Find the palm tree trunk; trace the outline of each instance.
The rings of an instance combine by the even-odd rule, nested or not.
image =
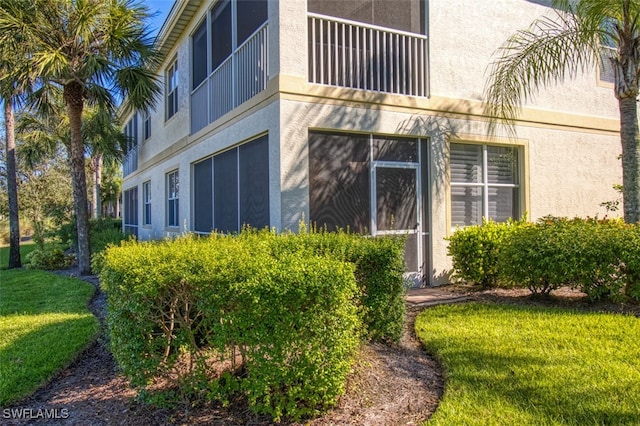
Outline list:
[[[79,272],[83,275],[91,274],[90,253],[90,244],[88,203],[85,166],[84,146],[81,127],[83,107],[83,89],[80,84],[73,82],[64,86],[64,98],[70,125],[70,138],[69,157],[72,179],[73,192],[78,242],[77,253]]]
[[[21,268],[20,243],[19,216],[15,150],[15,124],[12,104],[10,99],[5,99],[4,104],[6,140],[6,154],[7,182],[9,209],[10,235],[10,246],[8,268]]]
[[[622,150],[623,186],[623,197],[624,219],[626,223],[636,223],[640,221],[640,146],[638,142],[638,126],[637,105],[635,97],[624,97],[619,99],[620,119],[620,127]]]

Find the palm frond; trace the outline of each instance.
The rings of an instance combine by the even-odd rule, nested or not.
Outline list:
[[[508,132],[513,135],[515,131],[515,120],[523,104],[535,95],[540,88],[551,86],[590,68],[596,64],[599,57],[599,49],[598,38],[602,31],[598,21],[586,19],[576,14],[559,9],[553,16],[541,17],[533,22],[529,29],[520,31],[511,36],[498,51],[499,58],[492,63],[487,84],[485,88],[485,112],[490,119],[489,132],[494,133],[498,124],[505,124]]]

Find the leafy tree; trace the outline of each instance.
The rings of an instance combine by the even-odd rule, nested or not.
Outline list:
[[[510,131],[514,132],[515,119],[523,102],[532,97],[538,89],[575,76],[580,72],[591,69],[601,60],[602,46],[612,46],[616,54],[609,58],[615,74],[614,94],[619,103],[622,153],[624,220],[632,224],[640,221],[640,146],[638,142],[638,121],[637,100],[639,93],[640,63],[640,3],[636,0],[553,0],[554,16],[540,18],[534,21],[529,28],[513,34],[500,49],[500,56],[493,64],[485,92],[487,114],[493,119],[489,129],[494,132],[497,122],[505,123]]]
[[[130,0],[6,0],[6,4],[0,10],[0,44],[20,36],[28,53],[20,58],[28,65],[29,73],[24,75],[20,81],[35,77],[40,83],[41,107],[50,90],[61,89],[70,128],[69,158],[73,187],[74,205],[78,238],[78,263],[81,275],[91,271],[90,259],[89,222],[85,166],[85,142],[82,131],[82,118],[85,105],[98,105],[106,109],[115,109],[115,95],[127,100],[122,111],[151,107],[161,91],[152,69],[158,56],[147,28],[148,8],[141,3]]]
[[[39,244],[43,244],[46,235],[52,226],[58,227],[63,224],[71,221],[73,210],[72,188],[69,167],[63,152],[59,151],[42,159],[31,167],[21,163],[19,169],[20,191],[20,210],[26,219],[30,221],[34,230],[34,241]],[[17,151],[20,152],[20,144]]]

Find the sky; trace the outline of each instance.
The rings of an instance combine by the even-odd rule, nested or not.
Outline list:
[[[144,0],[144,3],[149,7],[150,13],[156,15],[151,18],[150,25],[153,34],[156,35],[160,29],[163,23],[171,9],[174,3],[174,0]]]

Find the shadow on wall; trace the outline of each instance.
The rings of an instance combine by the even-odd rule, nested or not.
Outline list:
[[[292,158],[286,170],[281,163],[283,177],[281,206],[283,227],[297,231],[299,221],[304,218],[309,219],[309,181],[308,140],[309,128],[316,130],[373,133],[382,132],[380,128],[380,105],[389,105],[388,94],[378,93],[373,98],[371,92],[363,92],[362,107],[353,107],[353,97],[345,100],[351,104],[340,107],[338,114],[335,106],[328,106],[322,103],[299,103],[295,110],[287,114],[292,118],[281,136],[282,144],[281,149],[285,152],[280,156]],[[438,198],[444,195],[448,177],[446,166],[448,138],[458,134],[462,127],[467,128],[471,118],[478,114],[473,112],[470,103],[463,101],[447,104],[439,104],[437,110],[430,110],[429,115],[417,113],[398,123],[394,131],[396,135],[416,136],[430,138],[430,165],[432,182],[431,189]],[[302,140],[306,143],[295,143]],[[327,111],[333,113],[328,116]]]
[[[293,119],[281,135],[281,150],[293,150],[280,156],[292,158],[287,169],[281,164],[283,176],[281,202],[283,228],[297,232],[299,220],[309,221],[309,177],[308,144],[309,127],[306,123],[311,123],[311,129],[316,130],[356,132],[375,130],[379,114],[377,110],[349,107],[343,107],[344,113],[327,115],[322,109],[329,108],[323,104],[300,103],[297,109],[289,114]],[[384,103],[385,94],[380,94],[375,98],[380,103]],[[290,143],[287,141],[301,141],[305,143]],[[322,122],[318,121],[317,117],[322,117]]]

